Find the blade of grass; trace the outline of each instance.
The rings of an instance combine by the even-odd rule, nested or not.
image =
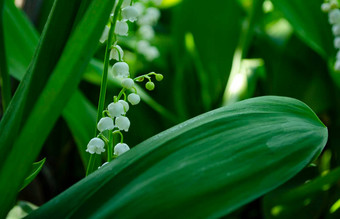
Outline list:
[[[8,71],[6,57],[5,52],[6,50],[4,40],[4,34],[3,15],[5,0],[0,0],[0,65],[1,85],[2,103],[3,111],[4,113],[11,99],[11,90],[10,77]]]

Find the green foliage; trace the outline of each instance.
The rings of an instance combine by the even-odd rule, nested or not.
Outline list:
[[[231,0],[227,1],[181,0],[164,0],[161,5],[162,19],[154,28],[157,35],[149,42],[159,49],[160,57],[150,62],[136,51],[136,43],[141,38],[135,23],[129,23],[130,36],[117,38],[125,53],[124,60],[129,64],[131,75],[136,76],[150,72],[156,72],[155,84],[146,81],[134,87],[142,100],[138,107],[131,107],[128,115],[133,125],[123,139],[132,149],[88,176],[83,178],[91,155],[84,150],[96,131],[97,105],[104,67],[115,62],[106,59],[104,63],[105,46],[98,42],[116,1],[108,0],[44,0],[36,9],[25,8],[27,16],[15,6],[12,0],[0,0],[0,62],[2,107],[0,125],[0,218],[4,218],[12,207],[11,216],[19,208],[30,218],[88,218],[134,218],[138,217],[165,218],[227,217],[232,218],[338,218],[340,214],[339,160],[340,102],[340,74],[333,70],[335,55],[332,32],[327,17],[320,9],[323,0]],[[121,80],[112,77],[112,70],[108,68],[106,99],[102,94],[101,105],[106,106],[121,87]],[[34,198],[25,196],[25,192],[37,188],[36,197],[43,196],[43,203],[54,197],[36,210],[18,199],[23,199],[36,204]],[[57,197],[53,191],[61,192]],[[98,166],[101,156],[97,155]]]
[[[48,215],[53,215],[60,218],[69,217],[79,218],[88,217],[104,218],[113,217],[136,218],[134,217],[171,218],[178,216],[180,211],[180,217],[219,217],[256,198],[286,181],[308,164],[316,155],[320,153],[327,139],[327,129],[307,106],[293,99],[278,97],[261,97],[248,100],[198,116],[149,139],[138,146],[129,153],[115,160],[96,173],[86,178],[32,214],[32,218],[44,218]]]

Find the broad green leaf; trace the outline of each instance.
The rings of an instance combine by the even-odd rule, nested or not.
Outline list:
[[[327,196],[328,191],[334,184],[340,180],[340,167],[334,170],[323,176],[321,176],[295,188],[283,189],[270,193],[264,197],[263,201],[265,216],[267,218],[276,218],[280,219],[291,218],[319,218],[322,211],[327,207],[324,203],[327,202],[328,197]]]
[[[321,11],[321,4],[325,1],[321,0],[312,0],[308,1],[304,0],[272,0],[274,7],[282,12],[284,16],[290,23],[293,27],[299,37],[313,49],[317,52],[324,58],[327,60],[330,56],[334,55],[333,41],[333,37],[331,33],[331,27],[327,20],[327,15]]]
[[[33,163],[33,164],[31,168],[30,174],[26,177],[20,190],[24,189],[28,184],[32,182],[37,175],[38,175],[42,168],[45,162],[46,158],[45,158],[40,161]]]
[[[61,112],[76,89],[84,71],[97,46],[98,41],[111,11],[113,7],[114,1],[104,0],[95,0],[90,6],[82,19],[68,40],[61,56],[54,70],[41,93],[39,93],[36,103],[32,107],[32,111],[27,118],[26,122],[23,126],[19,135],[15,138],[15,142],[9,153],[5,153],[6,157],[3,163],[0,174],[0,205],[2,206],[0,210],[0,217],[5,216],[12,205],[20,185],[34,160],[37,156],[44,142]],[[7,179],[11,179],[11,183],[8,183]],[[62,17],[62,12],[57,16]],[[12,172],[16,172],[15,176]],[[50,44],[52,41],[46,43]]]
[[[269,96],[246,100],[201,115],[176,126],[147,140],[79,182],[31,214],[28,218],[45,218],[51,215],[57,218],[175,218],[218,218],[257,198],[280,185],[292,177],[313,160],[321,151],[326,143],[328,134],[327,129],[307,106],[301,102],[290,98]]]

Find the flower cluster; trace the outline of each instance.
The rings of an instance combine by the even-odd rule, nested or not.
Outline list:
[[[108,105],[102,113],[102,117],[98,122],[97,127],[99,134],[88,143],[86,151],[92,154],[100,154],[105,151],[105,145],[107,145],[108,155],[108,161],[130,150],[130,148],[127,144],[123,143],[123,132],[128,132],[131,123],[126,113],[129,111],[130,105],[137,105],[141,100],[141,99],[137,92],[136,86],[136,82],[143,82],[146,78],[147,82],[145,85],[146,89],[153,90],[155,86],[151,76],[155,76],[156,81],[160,81],[163,79],[163,75],[152,72],[139,76],[134,79],[130,77],[130,72],[129,65],[123,61],[124,57],[124,50],[119,46],[117,40],[111,45],[109,60],[114,60],[115,62],[112,68],[112,73],[115,78],[120,79],[122,88],[118,95],[113,97],[113,102]],[[102,43],[108,40],[109,33],[111,26],[115,27],[113,36],[115,40],[117,35],[124,36],[128,35],[128,26],[127,22],[136,22],[139,13],[136,7],[132,4],[131,0],[124,0],[119,11],[118,21],[114,24],[116,25],[106,26],[104,31],[100,40]],[[113,138],[114,134],[120,134],[120,142],[115,145],[112,154]]]
[[[136,44],[136,51],[140,54],[144,56],[147,61],[152,61],[158,57],[159,57],[159,52],[157,47],[151,45],[151,40],[154,38],[155,34],[153,26],[156,25],[160,17],[160,10],[156,7],[161,4],[162,0],[142,0],[139,2],[135,2],[135,6],[138,11],[139,16],[137,22],[138,28],[137,32],[138,36],[138,40]]]
[[[334,70],[336,71],[340,71],[340,14],[339,5],[337,1],[335,0],[331,0],[331,1],[323,3],[321,6],[321,10],[326,13],[328,13],[328,16],[329,22],[332,26],[332,31],[335,38],[334,39],[334,47],[339,50],[338,51],[336,56],[336,60],[334,66]]]

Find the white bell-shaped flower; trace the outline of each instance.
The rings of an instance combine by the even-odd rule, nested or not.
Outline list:
[[[108,38],[109,29],[111,29],[107,26],[105,26],[105,28],[99,41],[101,42],[99,43],[104,43]]]
[[[144,51],[149,49],[150,48],[150,44],[149,42],[145,40],[142,40],[137,42],[137,46],[136,48],[139,53],[143,54]]]
[[[127,144],[123,143],[117,143],[119,144],[115,145],[114,150],[114,155],[117,155],[118,156],[124,153],[129,150],[130,150],[129,146]]]
[[[114,128],[113,120],[111,118],[107,117],[102,117],[104,118],[101,118],[97,125],[98,130],[101,132],[102,132],[106,130],[113,130]]]
[[[321,5],[321,9],[324,13],[325,11],[326,13],[330,11],[331,7],[330,3],[324,3]]]
[[[134,5],[134,6],[136,9],[138,13],[138,16],[142,15],[145,9],[144,3],[143,5],[141,2],[136,2]]]
[[[141,25],[152,25],[156,24],[158,20],[160,17],[160,13],[159,9],[152,7],[148,8],[147,8],[144,14],[145,15],[140,16],[138,20],[138,24]]]
[[[120,103],[118,102],[116,103],[112,103],[108,105],[109,116],[110,115],[112,117],[117,117],[122,115],[125,114],[124,106]]]
[[[124,21],[117,21],[116,24],[115,30],[115,34],[123,36],[127,36],[128,34],[128,24]]]
[[[340,22],[340,10],[338,9],[334,9],[330,11],[328,15],[329,17],[329,23],[332,24],[339,24]]]
[[[153,38],[154,38],[155,34],[155,33],[153,29],[150,25],[145,25],[141,26],[138,30],[138,34],[144,39],[149,40]]]
[[[340,24],[336,24],[332,26],[332,29],[333,35],[338,36],[340,35]]]
[[[340,50],[337,52],[336,59],[340,60]]]
[[[338,49],[340,49],[340,37],[336,37],[334,40],[334,47]]]
[[[90,152],[88,153],[93,154],[95,153],[98,154],[102,154],[100,153],[105,152],[105,147],[104,149],[105,144],[103,140],[99,138],[96,137],[91,139],[87,146],[86,152]]]
[[[128,101],[133,105],[137,105],[140,101],[141,100],[139,95],[134,93],[132,93],[128,95]]]
[[[123,130],[127,132],[128,132],[128,130],[130,126],[130,122],[128,118],[123,116],[119,116],[121,117],[117,117],[115,120],[115,124],[116,126],[119,130]]]
[[[128,21],[132,22],[136,21],[139,14],[137,9],[133,6],[130,6],[123,8],[121,13],[124,21],[130,20]]]
[[[119,45],[115,45],[111,50],[110,55],[110,60],[114,59],[115,60],[119,61],[123,61],[124,52],[120,46]]]
[[[127,114],[126,113],[129,109],[129,104],[125,101],[123,100],[119,100],[118,103],[122,104],[124,108],[124,112],[126,112],[123,114]]]
[[[129,89],[133,87],[134,86],[134,82],[133,79],[129,78],[126,78],[122,80],[122,86],[127,89]]]
[[[336,71],[340,71],[340,60],[338,60],[335,62],[334,69]]]
[[[156,47],[152,46],[147,49],[149,50],[147,50],[142,54],[145,56],[146,60],[151,61],[159,57],[160,54],[159,53],[158,49]]]
[[[112,70],[113,74],[116,78],[117,77],[125,78],[129,76],[129,67],[127,63],[123,62],[117,62],[113,65]]]

